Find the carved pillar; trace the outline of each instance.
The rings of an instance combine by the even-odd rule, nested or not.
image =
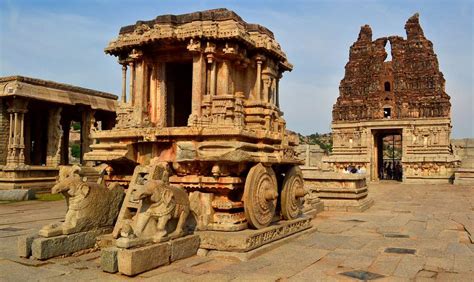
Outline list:
[[[150,101],[148,101],[149,105],[147,105],[150,119],[153,124],[156,124],[158,116],[158,111],[157,113],[158,105],[158,88],[157,73],[157,69],[156,64],[153,63],[150,70],[152,72],[149,76],[150,79],[149,84],[150,97]]]
[[[146,83],[146,79],[145,75],[146,73],[145,68],[145,64],[143,60],[135,61],[134,65],[135,67],[135,77],[133,101],[134,109],[134,119],[138,125],[143,121],[144,116],[143,113],[146,109],[146,105],[144,103],[146,93],[145,89]]]
[[[134,99],[135,93],[134,89],[135,79],[135,65],[133,61],[131,61],[130,63],[129,61],[130,73],[130,80],[129,85],[130,83],[130,89],[129,93],[131,102],[131,104],[134,104],[135,103]]]
[[[262,100],[261,91],[261,84],[262,79],[261,75],[262,69],[262,63],[263,61],[261,57],[259,55],[256,60],[257,65],[257,69],[256,88],[256,97],[258,101],[260,101]]]
[[[216,63],[214,59],[211,64],[210,84],[210,94],[211,96],[215,96],[216,94],[216,84],[217,78]]]
[[[156,113],[157,118],[156,123],[158,127],[166,127],[167,121],[166,119],[167,115],[167,110],[166,87],[166,64],[163,62],[159,62],[157,65],[157,72],[156,70],[157,79],[156,77],[157,83],[157,115]]]
[[[195,41],[191,39],[189,44],[188,44],[187,48],[193,55],[193,67],[192,90],[192,102],[191,113],[188,120],[188,125],[194,125],[200,120],[201,114],[202,97],[205,92],[206,84],[206,68],[204,56],[202,50],[200,41]]]
[[[60,156],[62,140],[63,132],[61,122],[61,117],[62,107],[54,107],[49,110],[49,115],[47,141],[47,145],[46,166],[50,166],[55,167],[59,165],[61,161],[61,154]]]
[[[275,93],[276,105],[279,109],[280,106],[279,101],[279,82],[282,77],[282,74],[279,74],[278,78],[276,80],[276,88]]]
[[[10,128],[9,132],[8,153],[6,167],[9,168],[25,168],[25,161],[24,124],[24,116],[27,111],[28,100],[15,98],[10,101],[8,110],[7,111],[10,115]]]
[[[92,123],[95,122],[94,113],[94,111],[90,109],[84,109],[81,114],[82,114],[81,121],[81,150],[80,161],[83,165],[83,158],[84,154],[90,151],[91,151],[90,146],[92,143],[92,141],[90,137],[90,132],[92,127]]]
[[[271,77],[268,75],[264,75],[263,77],[262,75],[263,85],[263,98],[262,100],[267,103],[270,102],[270,95],[271,81]]]
[[[126,81],[127,67],[125,63],[122,66],[122,102],[124,103],[128,102],[127,101]]]
[[[193,115],[199,118],[201,115],[201,110],[202,96],[205,91],[206,80],[205,82],[205,63],[204,58],[202,53],[198,53],[193,56],[193,68],[192,91],[192,111],[191,115]]]
[[[215,96],[216,92],[216,83],[217,79],[216,78],[217,74],[216,65],[216,61],[214,56],[216,47],[214,43],[208,42],[206,47],[204,51],[206,55],[207,61],[207,62],[210,66],[209,74],[207,83],[209,86],[209,92],[206,93],[210,95],[211,96]]]

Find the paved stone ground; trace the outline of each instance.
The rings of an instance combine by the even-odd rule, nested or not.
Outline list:
[[[406,185],[394,183],[370,184],[370,194],[375,200],[375,206],[363,213],[345,213],[323,212],[313,221],[316,231],[301,236],[246,262],[241,262],[233,258],[200,257],[195,256],[140,275],[134,280],[185,281],[276,281],[356,280],[341,273],[355,271],[362,280],[377,277],[379,281],[429,280],[452,281],[474,281],[474,245],[469,236],[474,234],[474,188],[445,185]],[[133,280],[124,276],[107,274],[100,271],[98,252],[73,257],[54,259],[42,262],[15,257],[17,236],[35,232],[43,225],[61,219],[65,211],[64,201],[50,202],[32,201],[0,204],[0,281],[38,280],[43,281],[78,281],[91,280],[110,281]],[[409,249],[413,254],[387,253],[388,248]],[[357,271],[374,273],[372,277],[366,273]]]

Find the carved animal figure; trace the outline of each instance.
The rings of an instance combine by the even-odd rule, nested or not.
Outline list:
[[[68,208],[64,223],[60,224],[54,224],[45,226],[40,230],[39,235],[46,237],[68,234],[92,230],[97,228],[113,226],[119,212],[124,196],[124,192],[120,187],[116,186],[109,189],[103,185],[92,183],[88,183],[86,179],[80,177],[81,168],[75,165],[71,167],[67,166],[61,167],[57,184],[51,190],[52,194],[62,193],[65,197]]]
[[[161,180],[150,180],[136,191],[134,195],[134,200],[142,200],[142,209],[137,215],[133,230],[134,235],[141,237],[147,236],[143,232],[152,218],[156,223],[156,231],[153,236],[153,241],[159,242],[169,238],[176,238],[185,235],[184,227],[187,218],[190,212],[190,205],[188,195],[183,188],[168,185]],[[169,236],[166,228],[169,221],[174,218],[179,219],[176,228]],[[121,237],[130,237],[131,229],[127,227],[122,230]]]

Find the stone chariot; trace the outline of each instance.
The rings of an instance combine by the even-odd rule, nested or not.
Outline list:
[[[118,38],[110,42],[104,52],[117,57],[122,66],[123,90],[117,113],[117,124],[112,130],[100,130],[90,133],[95,142],[84,159],[94,164],[106,163],[109,167],[104,178],[107,185],[116,184],[138,191],[149,181],[162,181],[172,186],[182,187],[189,195],[191,211],[195,216],[197,230],[234,231],[250,228],[261,229],[281,219],[291,220],[301,216],[304,193],[302,173],[298,167],[301,163],[296,157],[295,148],[298,143],[298,137],[286,130],[286,124],[279,103],[279,82],[284,72],[293,69],[270,30],[260,25],[246,23],[234,12],[224,9],[218,9],[176,16],[167,15],[121,28]],[[129,197],[125,202],[126,209],[118,220],[130,218],[139,211],[139,204],[133,202],[134,197]],[[164,171],[155,171],[156,163],[166,163],[169,167]]]

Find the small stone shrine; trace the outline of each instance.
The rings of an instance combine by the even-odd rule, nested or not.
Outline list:
[[[433,44],[425,36],[419,22],[419,15],[415,14],[407,20],[405,27],[407,38],[392,36],[372,40],[372,30],[368,25],[362,26],[357,41],[350,47],[349,60],[345,67],[345,75],[339,86],[340,95],[333,109],[332,131],[333,135],[333,154],[325,160],[334,171],[340,172],[350,167],[365,171],[372,182],[381,179],[401,179],[405,182],[428,183],[446,183],[452,181],[454,170],[460,163],[454,156],[450,142],[451,125],[450,112],[450,98],[445,91],[445,79],[439,70],[438,59],[433,50]],[[392,60],[388,62],[385,47],[390,42]]]

